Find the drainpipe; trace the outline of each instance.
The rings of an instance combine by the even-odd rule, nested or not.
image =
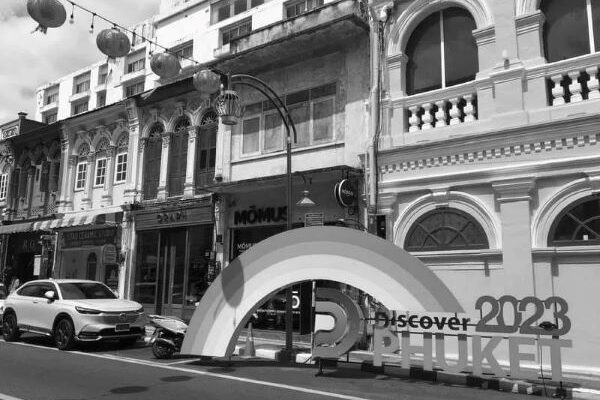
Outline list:
[[[367,154],[368,154],[366,166],[369,171],[369,192],[367,202],[368,213],[376,213],[377,207],[377,170],[376,155],[380,131],[379,127],[380,123],[380,71],[381,67],[380,58],[380,30],[382,27],[380,23],[386,24],[392,5],[389,4],[382,8],[378,16],[372,7],[369,8],[370,42],[370,57],[371,75],[369,103],[370,116],[369,121],[369,136]]]

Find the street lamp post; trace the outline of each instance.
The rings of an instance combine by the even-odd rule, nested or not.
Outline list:
[[[221,85],[225,88],[215,101],[215,108],[223,123],[229,125],[237,125],[242,112],[239,96],[231,89],[231,85],[236,84],[246,85],[255,89],[260,92],[268,99],[278,112],[282,119],[286,129],[286,199],[287,207],[286,230],[292,230],[293,205],[292,200],[292,176],[291,165],[292,133],[295,144],[297,140],[297,134],[295,126],[288,109],[283,101],[269,85],[260,79],[251,75],[243,74],[236,74],[230,75],[216,69],[206,70],[201,71],[194,76],[194,80],[214,81],[214,76],[210,76],[211,72],[219,76]],[[293,299],[292,287],[288,287],[286,291],[285,326],[285,350],[284,359],[289,361],[292,355],[293,333],[293,311],[292,307]],[[201,87],[203,82],[198,83]]]

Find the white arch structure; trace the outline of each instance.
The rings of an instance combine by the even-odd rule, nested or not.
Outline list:
[[[255,245],[227,266],[208,289],[195,311],[187,331],[181,353],[208,356],[228,356],[232,354],[240,331],[245,325],[251,313],[271,295],[281,289],[302,281],[315,280],[333,280],[354,286],[374,296],[389,309],[440,312],[463,312],[463,308],[455,297],[436,275],[420,261],[392,243],[367,233],[353,229],[337,227],[311,227],[288,231],[269,238]]]
[[[493,25],[493,20],[492,13],[485,1],[477,0],[418,0],[410,3],[408,7],[401,12],[397,19],[393,22],[388,43],[388,56],[391,56],[403,53],[409,38],[416,27],[422,20],[432,13],[453,6],[457,6],[465,9],[470,12],[474,19],[477,27],[479,29]]]
[[[480,225],[484,231],[487,237],[490,249],[499,249],[502,247],[501,242],[501,223],[493,211],[488,208],[485,204],[476,197],[463,192],[450,191],[445,195],[440,197],[433,194],[428,194],[421,197],[410,203],[397,219],[394,224],[394,242],[397,246],[402,247],[411,228],[418,219],[426,213],[434,210],[441,205],[460,210],[472,216]]]

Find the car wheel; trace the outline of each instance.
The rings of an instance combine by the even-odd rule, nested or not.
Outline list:
[[[54,330],[54,336],[56,347],[60,350],[69,350],[73,348],[75,343],[74,332],[74,327],[72,321],[66,318],[62,318],[64,319],[59,320]]]
[[[15,314],[11,313],[5,315],[3,319],[2,330],[4,339],[7,341],[13,341],[17,340],[20,336],[20,332],[17,323],[17,319]]]
[[[152,346],[152,351],[155,357],[159,359],[170,359],[173,355],[174,351],[173,347],[160,342],[161,341],[155,341]]]
[[[120,339],[119,342],[122,346],[129,347],[134,346],[139,338],[135,337],[133,338],[128,338]]]

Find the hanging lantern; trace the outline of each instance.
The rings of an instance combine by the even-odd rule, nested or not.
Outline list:
[[[180,62],[175,55],[168,53],[156,53],[151,57],[150,66],[153,72],[158,75],[162,78],[170,78],[178,74],[181,68]]]
[[[115,28],[102,30],[97,36],[96,41],[97,46],[102,53],[112,58],[123,57],[129,53],[131,49],[130,41],[127,35]]]
[[[62,26],[66,20],[66,11],[63,5],[57,0],[27,0],[27,10],[30,16],[39,24],[35,31],[39,30],[43,33],[46,33],[48,28],[54,28]]]
[[[240,98],[234,90],[223,90],[221,94],[215,99],[214,107],[221,118],[222,123],[226,125],[236,125],[242,116],[242,108]]]
[[[200,97],[203,99],[208,99],[211,95],[219,90],[221,84],[219,75],[209,70],[201,70],[193,75],[193,84],[196,90],[200,92]]]

